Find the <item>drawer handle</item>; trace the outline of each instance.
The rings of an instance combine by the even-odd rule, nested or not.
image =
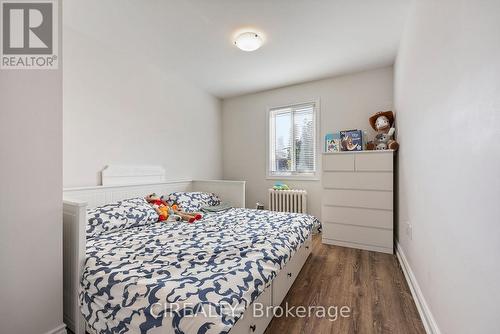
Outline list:
[[[256,330],[256,325],[251,325],[250,328],[252,331],[253,332],[257,331]]]
[[[287,276],[290,277],[292,276],[292,273],[288,272],[290,273],[287,273]]]
[[[304,248],[308,249],[311,247],[307,246]]]

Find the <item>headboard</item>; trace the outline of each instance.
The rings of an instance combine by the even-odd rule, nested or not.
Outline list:
[[[161,166],[147,166],[113,165],[107,165],[101,172],[102,186],[117,185],[127,185],[165,182],[166,178],[166,170]]]
[[[154,192],[158,194],[168,194],[175,191],[197,191],[212,192],[218,195],[222,201],[228,203],[234,207],[245,207],[245,181],[207,180],[180,180],[151,183],[95,186],[91,187],[67,188],[63,190],[63,248],[64,322],[75,334],[85,334],[85,322],[81,314],[78,294],[78,290],[85,260],[86,242],[85,228],[87,223],[86,209],[103,205],[120,200],[133,197],[143,197]],[[158,177],[157,173],[153,177]]]
[[[95,186],[91,187],[65,188],[63,191],[63,200],[74,202],[85,202],[87,207],[91,208],[127,198],[138,197],[143,197],[154,192],[161,195],[177,191],[197,191],[212,192],[218,195],[222,201],[230,204],[234,207],[245,207],[245,181],[209,180],[179,180],[154,183],[150,183],[123,185]]]

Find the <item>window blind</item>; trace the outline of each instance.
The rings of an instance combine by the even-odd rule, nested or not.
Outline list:
[[[316,143],[315,104],[311,103],[270,109],[270,151],[270,175],[289,175],[314,174],[316,170]]]

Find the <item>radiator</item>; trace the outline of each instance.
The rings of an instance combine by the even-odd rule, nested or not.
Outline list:
[[[288,212],[297,213],[307,213],[307,192],[304,190],[279,190],[269,189],[269,210],[272,211]]]

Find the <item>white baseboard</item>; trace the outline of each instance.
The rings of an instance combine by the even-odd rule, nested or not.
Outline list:
[[[411,293],[415,302],[417,308],[426,331],[429,334],[441,334],[441,333],[426,301],[421,290],[414,274],[408,262],[405,254],[402,248],[398,242],[396,242],[396,254],[406,279],[410,288]]]
[[[67,334],[66,327],[66,325],[64,324],[62,324],[57,327],[45,333],[46,334]]]

